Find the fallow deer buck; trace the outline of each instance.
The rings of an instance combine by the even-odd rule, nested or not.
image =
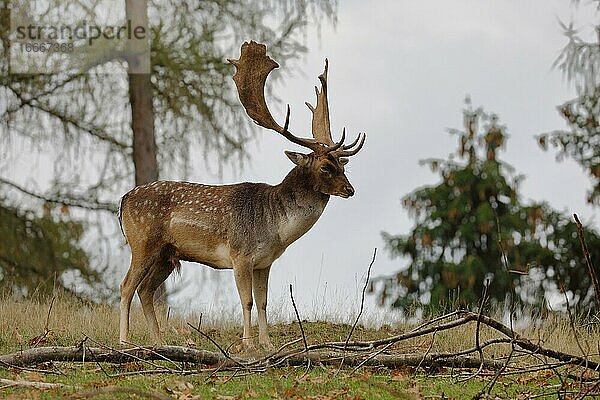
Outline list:
[[[270,267],[289,245],[306,233],[320,217],[331,195],[347,198],[355,193],[344,172],[344,164],[363,147],[366,135],[360,133],[354,144],[344,145],[345,129],[339,142],[335,143],[331,137],[327,92],[327,59],[323,74],[319,76],[321,90],[316,89],[317,103],[315,107],[306,103],[312,114],[312,139],[297,137],[288,130],[290,110],[288,105],[284,127],[276,123],[266,105],[264,94],[264,86],[269,73],[279,65],[266,54],[266,46],[255,42],[242,44],[240,59],[228,61],[237,68],[233,79],[237,87],[239,98],[247,113],[259,126],[276,131],[291,142],[311,150],[309,154],[284,152],[295,165],[280,184],[273,186],[262,183],[244,183],[216,186],[184,182],[160,181],[137,187],[122,197],[119,217],[123,231],[132,252],[130,267],[121,285],[120,322],[120,341],[126,342],[129,329],[129,315],[132,298],[137,289],[145,317],[155,340],[160,341],[159,327],[154,309],[153,298],[155,291],[180,264],[180,260],[197,262],[218,269],[233,269],[243,312],[243,345],[252,348],[251,331],[251,310],[253,303],[253,290],[258,310],[259,344],[270,349],[266,314],[268,279]]]

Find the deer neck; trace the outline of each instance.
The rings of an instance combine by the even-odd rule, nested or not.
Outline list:
[[[319,209],[323,211],[329,199],[329,195],[321,193],[315,186],[314,181],[306,168],[297,166],[291,170],[280,184],[275,187],[278,194],[286,207],[291,209],[298,208],[306,208]]]
[[[281,208],[282,212],[279,219],[278,228],[280,237],[284,243],[288,244],[296,240],[310,229],[319,218],[326,206],[330,196],[317,190],[308,170],[305,168],[296,166],[288,174],[280,184],[274,187],[274,193]]]

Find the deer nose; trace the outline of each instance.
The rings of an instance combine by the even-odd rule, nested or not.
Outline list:
[[[346,192],[349,197],[353,196],[355,192],[354,188],[351,186],[349,185],[345,187],[346,191]]]

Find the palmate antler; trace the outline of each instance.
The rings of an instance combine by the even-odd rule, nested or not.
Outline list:
[[[240,57],[238,60],[228,59],[236,68],[236,72],[233,77],[238,91],[239,98],[247,113],[257,125],[276,131],[292,142],[309,149],[320,154],[334,152],[335,156],[346,157],[356,154],[363,146],[366,136],[362,134],[350,145],[344,145],[345,135],[345,128],[339,142],[335,143],[331,137],[328,102],[327,97],[327,80],[328,60],[325,61],[325,70],[319,77],[321,84],[321,92],[316,87],[317,103],[315,107],[306,102],[313,115],[312,122],[312,139],[297,137],[288,130],[290,114],[290,108],[288,104],[284,126],[280,126],[273,118],[265,102],[264,90],[267,77],[272,70],[280,66],[266,54],[266,45],[252,41],[242,44]],[[354,150],[350,150],[360,142]]]

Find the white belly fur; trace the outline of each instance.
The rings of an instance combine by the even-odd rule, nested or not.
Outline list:
[[[184,258],[197,262],[207,264],[214,268],[224,269],[228,269],[232,268],[232,263],[229,246],[217,239],[215,233],[210,225],[202,222],[201,220],[191,219],[176,216],[171,219],[170,226],[170,230],[174,236],[173,239],[178,250]]]

